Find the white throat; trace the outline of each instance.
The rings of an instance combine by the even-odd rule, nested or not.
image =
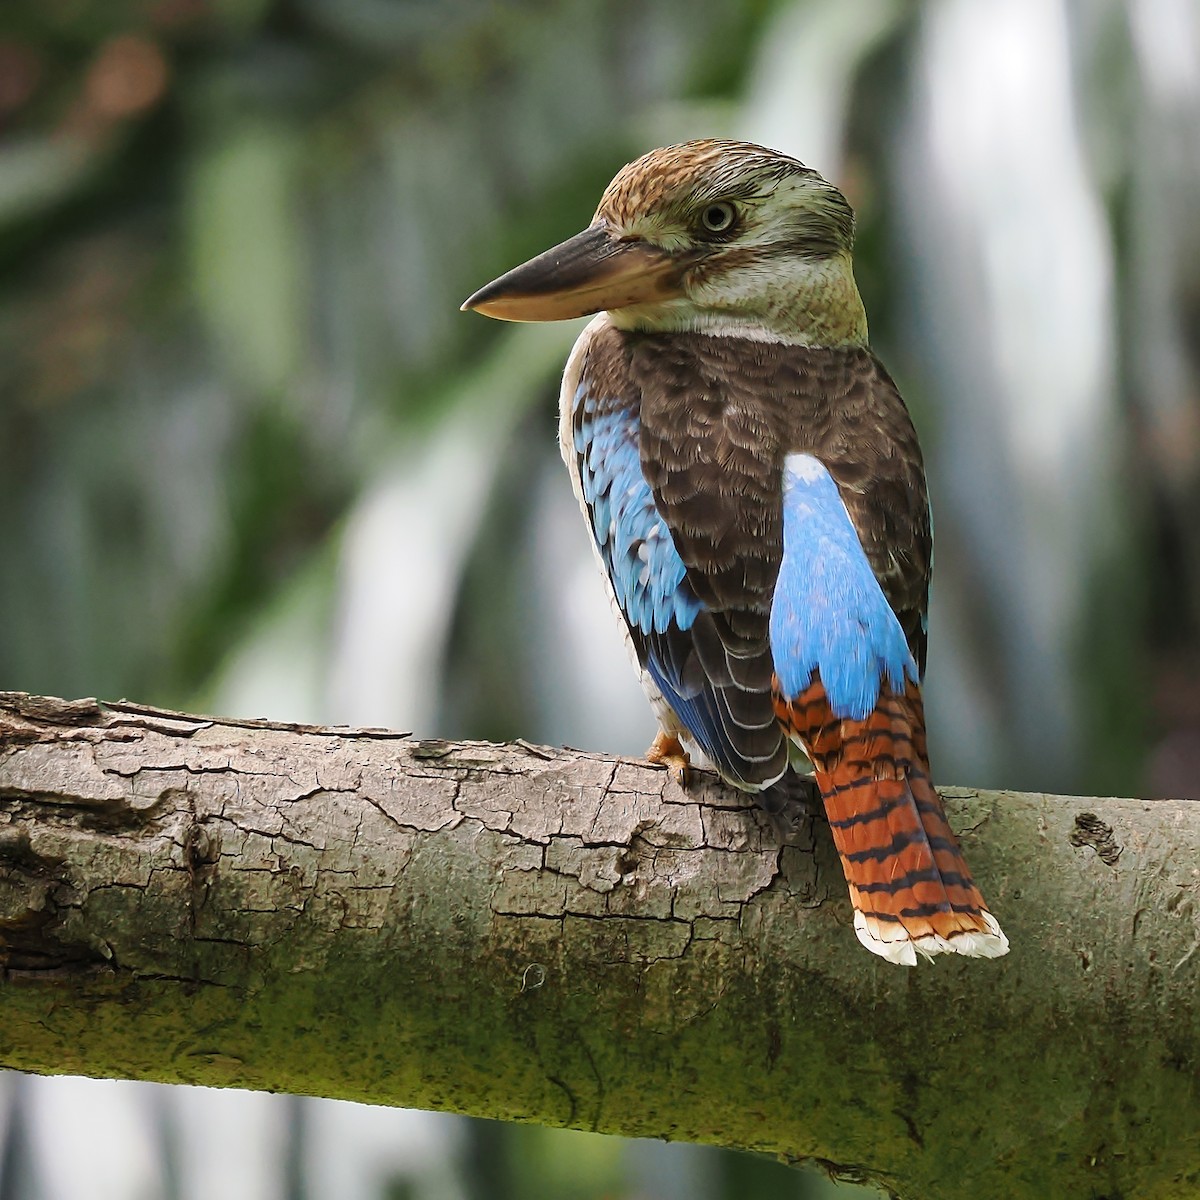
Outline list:
[[[821,259],[763,257],[759,262],[741,263],[722,273],[718,260],[707,268],[694,269],[685,280],[686,294],[680,298],[610,311],[609,316],[615,327],[631,331],[696,332],[786,344],[833,347],[867,343],[866,315],[854,279],[848,254]]]

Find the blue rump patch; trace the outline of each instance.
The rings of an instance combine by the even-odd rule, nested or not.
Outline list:
[[[773,599],[770,632],[775,670],[784,696],[790,700],[804,691],[818,671],[835,716],[844,719],[864,720],[875,707],[883,679],[896,692],[903,691],[906,679],[918,681],[918,670],[901,627],[874,574],[832,476],[812,455],[792,454],[785,461],[783,480],[784,553]]]

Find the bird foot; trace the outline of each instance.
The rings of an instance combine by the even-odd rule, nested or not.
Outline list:
[[[686,787],[689,781],[690,769],[690,758],[677,737],[660,731],[646,753],[646,758],[650,763],[666,766],[680,787]]]

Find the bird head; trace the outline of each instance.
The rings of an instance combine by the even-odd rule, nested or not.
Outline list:
[[[646,331],[696,330],[812,345],[858,344],[866,341],[866,319],[852,273],[853,212],[840,191],[798,160],[745,142],[704,139],[655,150],[623,168],[606,189],[589,228],[484,286],[463,304],[464,309],[511,321],[551,321],[607,311],[612,322],[623,329]]]

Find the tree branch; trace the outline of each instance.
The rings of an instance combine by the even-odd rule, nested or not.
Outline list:
[[[855,941],[842,877],[822,823],[806,819],[784,845],[746,800],[704,777],[685,793],[647,763],[531,746],[407,740],[398,734],[201,718],[121,703],[68,702],[1,693],[0,714],[0,1063],[13,1068],[280,1090],[732,1146],[827,1163],[837,1173],[923,1200],[1043,1197],[1195,1197],[1200,1184],[1200,804],[947,791],[947,805],[974,869],[1013,943],[1011,956],[995,962],[952,960],[903,970],[866,954]]]

